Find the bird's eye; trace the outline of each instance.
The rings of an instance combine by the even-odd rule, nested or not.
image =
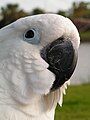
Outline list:
[[[25,37],[28,38],[33,38],[34,36],[34,31],[33,30],[29,30],[25,33]]]
[[[39,30],[37,29],[32,29],[34,28],[30,29],[26,31],[25,30],[24,37],[24,41],[25,41],[32,44],[38,44],[40,41],[40,37]]]

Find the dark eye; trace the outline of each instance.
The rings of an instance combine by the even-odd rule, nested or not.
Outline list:
[[[29,30],[25,33],[25,37],[28,38],[33,38],[34,36],[34,31],[33,30]]]
[[[38,44],[40,41],[40,34],[39,29],[35,28],[31,28],[33,29],[30,29],[24,32],[24,36],[23,37],[24,41],[25,41],[31,44]]]

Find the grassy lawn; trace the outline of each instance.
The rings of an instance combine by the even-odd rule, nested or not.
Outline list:
[[[67,89],[67,94],[68,95],[64,96],[64,103],[62,108],[58,106],[57,107],[56,111],[55,120],[90,120],[90,84],[83,84],[85,85],[73,86],[69,86],[68,91]]]

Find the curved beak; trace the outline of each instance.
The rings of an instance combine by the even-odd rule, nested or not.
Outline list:
[[[73,46],[72,42],[69,40],[64,40],[64,38],[60,38],[58,39],[53,42],[49,44],[41,50],[41,57],[49,64],[49,68],[48,69],[55,74],[55,80],[52,86],[51,91],[53,91],[57,89],[63,85],[67,80],[69,80],[73,73],[75,69],[77,62],[77,60],[78,56],[77,51]]]

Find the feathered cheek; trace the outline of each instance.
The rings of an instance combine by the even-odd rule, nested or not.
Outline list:
[[[55,75],[47,69],[46,70],[40,71],[41,72],[35,71],[31,74],[29,74],[29,76],[30,80],[28,82],[30,86],[35,93],[44,94],[48,94],[50,92],[50,88],[51,88],[53,83],[55,80]]]
[[[43,94],[47,94],[52,86],[52,85],[55,80],[55,76],[52,72],[47,69],[49,65],[48,64],[48,63],[43,60],[40,56],[39,54],[37,58],[34,56],[31,57],[31,58],[27,56],[24,56],[24,63],[23,61],[24,65],[23,63],[24,68],[23,69],[26,79],[27,82],[29,87],[36,93]]]

